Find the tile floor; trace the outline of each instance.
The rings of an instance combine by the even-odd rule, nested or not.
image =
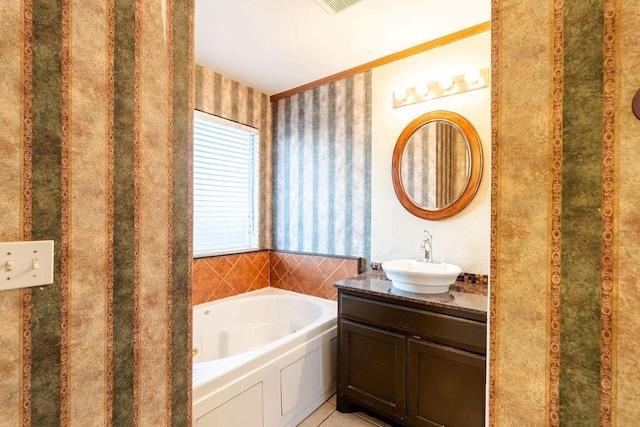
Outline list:
[[[335,394],[325,402],[321,406],[298,425],[298,427],[349,427],[353,426],[370,427],[374,426],[381,427],[391,427],[390,425],[367,414],[359,412],[344,414],[336,410],[336,397]]]

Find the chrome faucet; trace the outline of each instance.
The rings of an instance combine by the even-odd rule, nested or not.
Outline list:
[[[433,263],[432,250],[432,236],[430,232],[424,229],[424,238],[421,242],[419,249],[423,250],[424,254],[423,258],[418,261],[429,263]]]

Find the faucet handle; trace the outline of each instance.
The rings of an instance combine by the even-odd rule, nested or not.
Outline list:
[[[427,246],[427,244],[431,242],[432,238],[432,237],[431,233],[427,230],[424,230],[424,237],[420,244],[420,249],[428,249]]]
[[[424,230],[424,238],[421,243],[420,248],[422,250],[424,250],[424,261],[422,262],[426,262],[430,263],[433,262],[432,247],[432,237],[431,233],[427,230]]]

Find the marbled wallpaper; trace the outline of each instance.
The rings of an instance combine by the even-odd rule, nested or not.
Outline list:
[[[493,0],[492,28],[492,204],[489,425],[577,425],[628,426],[637,424],[640,414],[640,379],[638,338],[640,334],[639,239],[640,162],[636,158],[640,139],[640,123],[631,113],[631,98],[640,85],[637,71],[640,66],[637,2],[630,0],[566,0],[562,2],[509,1]]]
[[[0,85],[0,237],[2,241],[52,239],[56,242],[56,272],[53,286],[0,292],[0,425],[188,425],[190,421],[190,317],[191,280],[189,176],[192,96],[194,92],[192,47],[193,1],[168,0],[164,17],[161,1],[107,0],[103,3],[62,0],[9,0],[0,3]],[[639,121],[630,113],[631,98],[640,85],[637,71],[640,67],[640,17],[635,0],[566,0],[562,2],[492,0],[492,207],[489,425],[634,425],[640,417],[640,378],[638,340],[640,333],[640,205]],[[370,75],[366,73],[279,101],[274,106],[274,140],[273,241],[277,248],[369,257],[370,248]]]
[[[72,2],[68,0],[8,0],[0,3],[0,89],[0,241],[55,240],[54,283],[48,286],[0,292],[0,426],[105,425],[190,425],[191,235],[190,207],[191,121],[193,106],[193,1],[114,0]]]
[[[260,175],[259,179],[260,191],[259,207],[260,237],[260,249],[268,249],[272,247],[272,179],[272,105],[267,95],[205,67],[196,64],[195,75],[195,108],[201,111],[256,128],[259,132],[260,146]]]
[[[371,72],[366,72],[312,89],[274,102],[273,109],[274,140],[273,145],[273,249],[280,250],[370,258],[371,220]]]

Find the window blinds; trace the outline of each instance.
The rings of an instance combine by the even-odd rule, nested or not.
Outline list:
[[[225,253],[231,253],[258,248],[259,141],[259,137],[256,129],[197,111],[194,116],[194,199],[193,250],[196,257]]]

